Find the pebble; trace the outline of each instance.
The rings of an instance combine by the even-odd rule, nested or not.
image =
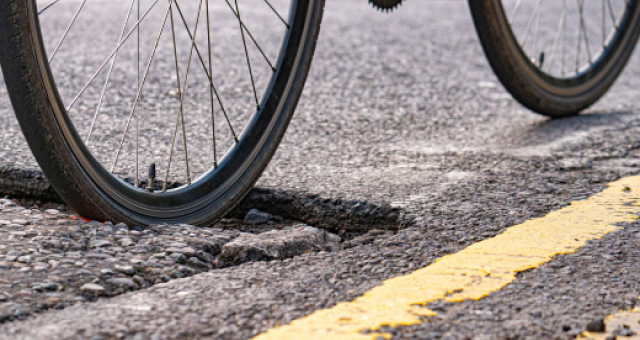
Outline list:
[[[33,260],[32,256],[28,255],[24,255],[26,256],[21,256],[17,258],[17,261],[23,263],[30,264],[34,261]]]
[[[187,262],[190,266],[191,265],[198,267],[207,267],[207,264],[206,264],[198,259],[197,257],[190,257]]]
[[[267,222],[273,218],[274,217],[270,214],[265,212],[263,212],[257,209],[251,209],[246,215],[244,221],[245,224],[253,225],[262,224]]]
[[[604,319],[597,319],[592,321],[587,325],[586,330],[589,332],[599,333],[607,331],[606,330],[606,326],[605,324]]]
[[[174,260],[177,263],[181,264],[186,263],[188,259],[184,254],[180,253],[172,253],[170,256],[170,258]]]
[[[113,226],[114,230],[119,230],[128,231],[129,229],[127,225],[123,223],[118,223]]]
[[[123,247],[128,247],[136,244],[134,242],[130,239],[129,238],[125,238],[120,241],[120,245]]]
[[[112,246],[112,243],[106,240],[93,240],[95,241],[91,241],[90,247],[95,248],[103,247],[107,247]]]
[[[58,215],[60,213],[59,210],[55,209],[48,209],[44,211],[46,212],[44,213],[51,215]]]
[[[54,305],[60,302],[60,298],[54,297],[50,297],[45,299],[45,302],[50,305]]]
[[[67,252],[65,253],[65,257],[70,258],[80,258],[84,256],[84,254],[85,253],[76,251],[74,252]]]
[[[32,289],[42,292],[43,291],[54,291],[58,290],[58,284],[51,282],[48,282],[44,283],[36,283],[31,285]]]
[[[201,251],[200,251],[196,253],[196,257],[200,260],[206,263],[214,263],[216,259],[215,257],[207,252]]]
[[[80,288],[81,291],[84,292],[90,293],[97,294],[104,292],[105,288],[102,286],[97,284],[91,283],[87,283],[83,285]]]
[[[145,279],[138,275],[134,275],[132,279],[133,281],[141,287],[145,285]]]
[[[110,278],[112,279],[107,279],[106,282],[120,287],[126,287],[132,289],[134,289],[138,288],[137,284],[132,280],[127,278]]]
[[[133,267],[131,266],[127,266],[115,265],[114,267],[113,265],[113,270],[129,275],[134,275],[135,273],[135,271]]]

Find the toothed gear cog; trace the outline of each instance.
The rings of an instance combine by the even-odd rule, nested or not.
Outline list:
[[[369,0],[369,4],[370,3],[376,8],[380,10],[387,11],[391,11],[400,5],[401,5],[402,1],[403,0]]]

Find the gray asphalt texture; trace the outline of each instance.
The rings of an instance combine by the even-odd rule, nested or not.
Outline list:
[[[247,263],[170,281],[119,296],[86,302],[0,325],[0,339],[175,338],[247,339],[272,327],[354,298],[390,278],[430,264],[440,257],[497,234],[508,227],[555,210],[602,190],[607,182],[640,172],[640,107],[636,102],[639,84],[640,60],[636,53],[622,77],[603,99],[581,116],[552,121],[522,108],[501,88],[483,56],[465,2],[433,2],[426,6],[412,0],[390,16],[375,12],[363,1],[327,2],[323,28],[310,76],[296,115],[275,158],[257,185],[265,192],[298,194],[300,203],[312,196],[306,211],[316,211],[316,216],[335,214],[328,202],[355,201],[375,207],[396,207],[399,231],[381,230],[346,238],[341,251],[312,252],[289,259]],[[590,321],[635,305],[640,296],[638,250],[640,224],[633,223],[571,254],[519,275],[516,282],[480,301],[432,305],[439,315],[420,325],[387,330],[397,339],[569,339],[585,329]],[[0,106],[7,123],[2,129],[3,158],[8,166],[37,171],[7,104]]]

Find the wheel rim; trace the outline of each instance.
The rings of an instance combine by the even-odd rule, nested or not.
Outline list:
[[[556,1],[546,0],[501,0],[504,13],[512,34],[524,57],[542,78],[562,86],[570,86],[579,83],[581,78],[593,73],[605,62],[609,54],[622,35],[621,30],[629,26],[630,14],[637,3],[632,0],[603,0],[599,1],[569,0]]]
[[[200,169],[200,173],[189,183],[187,179],[184,185],[173,189],[149,191],[137,188],[131,183],[127,183],[121,174],[116,171],[116,175],[112,174],[92,149],[91,140],[89,146],[84,143],[81,128],[77,128],[78,122],[73,117],[73,106],[83,103],[82,96],[74,96],[71,100],[71,111],[67,111],[62,104],[63,100],[58,100],[58,105],[53,105],[61,129],[66,138],[70,148],[83,168],[101,190],[118,203],[136,213],[163,219],[177,218],[204,208],[217,198],[221,197],[237,182],[239,177],[246,175],[249,170],[252,161],[256,159],[261,151],[261,146],[265,144],[278,120],[284,119],[281,114],[284,101],[280,98],[287,98],[288,94],[291,89],[293,79],[300,62],[301,53],[308,28],[309,19],[313,5],[312,1],[300,5],[297,0],[287,1],[290,10],[288,16],[281,14],[278,8],[279,4],[273,1],[259,0],[270,9],[279,23],[285,28],[276,47],[277,59],[269,60],[268,50],[262,45],[258,55],[254,59],[247,44],[257,38],[255,32],[251,32],[248,19],[240,19],[236,13],[240,13],[241,18],[244,8],[234,0],[222,2],[231,10],[235,9],[240,11],[231,11],[234,17],[238,36],[244,35],[238,32],[246,33],[243,42],[243,49],[242,53],[244,57],[250,56],[245,67],[250,70],[251,81],[250,94],[253,100],[253,110],[249,113],[245,113],[244,129],[235,133],[237,139],[224,155],[217,155],[211,162],[217,161],[217,165],[207,169]],[[72,30],[65,30],[63,34],[68,36],[57,41],[63,43],[59,49],[58,42],[48,55],[44,52],[45,48],[41,43],[40,63],[45,75],[45,82],[48,92],[55,97],[60,98],[61,96],[53,81],[55,74],[60,71],[55,69],[55,58],[54,67],[50,68],[48,60],[52,57],[59,58],[65,42],[70,39]],[[178,6],[186,7],[179,1],[171,0],[165,8],[164,21],[171,21],[171,15],[174,15],[171,33],[171,42],[178,41],[179,34],[175,30],[177,20],[184,18],[185,28],[190,24],[186,16],[187,9]],[[215,73],[211,70],[216,68],[208,68],[211,73],[207,74],[207,68],[209,59],[200,52],[200,62],[206,83],[206,89],[211,100],[215,96],[224,95],[224,90],[216,89],[210,86],[209,75],[213,81]],[[41,5],[40,12],[36,11],[36,3],[31,3],[31,12],[33,18],[32,22],[39,30],[43,15],[48,15],[64,0],[51,2],[49,7]],[[172,128],[173,135],[169,136],[175,146],[179,138],[179,132],[177,128],[185,117],[186,108],[184,106],[182,114],[171,111],[173,118],[177,118]],[[256,79],[259,73],[256,69],[257,57],[263,57],[269,68],[269,77],[261,82]],[[111,53],[112,57],[124,50],[125,43],[121,39],[129,34],[129,39],[133,35],[134,29],[127,29],[125,24],[116,43],[117,54]],[[182,84],[189,82],[188,77],[192,77],[198,82],[195,76],[183,74],[179,77],[180,65],[180,56],[174,47],[173,51],[177,65],[174,69],[177,73],[173,80],[182,78]],[[78,9],[71,18],[72,24],[67,26],[73,28],[73,20],[79,21],[83,10],[90,5],[85,1],[75,3]],[[185,103],[190,86],[183,92],[184,87],[179,85],[173,88],[182,90],[176,90],[176,97]],[[138,9],[136,5],[138,0],[127,1],[127,16]],[[94,91],[92,99],[98,98],[97,113],[105,96]],[[150,18],[152,12],[141,8],[141,24],[145,18]],[[191,33],[187,28],[183,33],[190,37],[195,36],[198,45],[197,31],[193,28]],[[127,119],[129,127],[137,111],[132,108]],[[102,63],[106,79],[111,72],[107,72],[107,63]],[[146,99],[144,94],[140,96],[135,91],[139,103]],[[149,1],[152,9],[162,1]],[[205,0],[198,6],[200,12],[207,4]],[[169,31],[165,28],[155,32],[162,38],[161,32]],[[98,124],[93,124],[93,135],[99,128]],[[151,73],[151,67],[147,66],[147,78]],[[193,47],[192,41],[187,40],[188,47]],[[197,49],[193,48],[192,59],[194,54],[198,54]],[[227,123],[233,127],[233,117]],[[140,83],[145,84],[143,72]],[[264,88],[263,95],[259,95],[260,88]],[[153,65],[153,57],[150,57],[151,62],[146,65]],[[186,137],[191,136],[187,130]],[[82,95],[91,91],[85,90]],[[41,42],[48,41],[44,37]],[[213,32],[210,28],[206,32]],[[153,48],[160,48],[160,44]],[[231,137],[233,132],[229,128]],[[189,177],[187,171],[185,179]],[[159,178],[160,183],[164,178]],[[129,178],[129,182],[135,182]],[[47,35],[40,33],[43,37]],[[141,7],[144,7],[144,0]],[[144,181],[139,181],[144,185]]]

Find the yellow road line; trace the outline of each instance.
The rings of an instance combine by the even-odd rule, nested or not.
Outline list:
[[[442,257],[435,263],[407,275],[390,279],[351,302],[340,303],[332,308],[317,311],[288,325],[274,328],[254,338],[256,340],[373,340],[380,336],[391,336],[375,331],[384,325],[396,326],[419,324],[422,317],[432,316],[436,313],[422,306],[440,299],[455,302],[471,299],[478,300],[504,287],[515,280],[517,273],[538,267],[557,255],[575,252],[589,240],[598,239],[619,228],[611,224],[634,221],[640,204],[640,176],[633,176],[611,183],[606,190],[584,201],[573,202],[570,206],[510,228],[498,236],[479,242],[455,254]],[[367,330],[373,331],[368,333],[362,333]]]
[[[622,336],[617,339],[634,340],[640,340],[640,309],[636,308],[628,311],[622,311],[618,313],[610,315],[604,320],[606,328],[605,327],[605,332],[585,332],[576,338],[578,340],[599,340],[616,339],[616,336]]]

